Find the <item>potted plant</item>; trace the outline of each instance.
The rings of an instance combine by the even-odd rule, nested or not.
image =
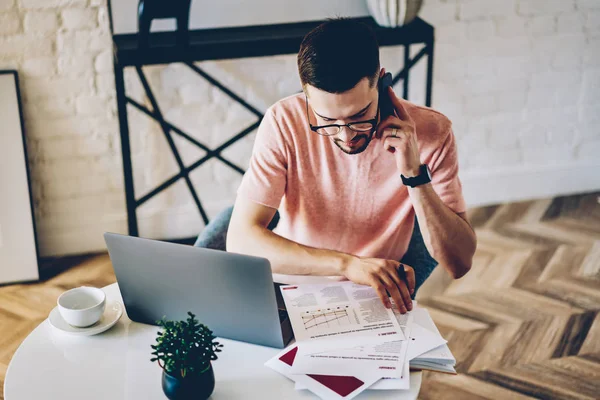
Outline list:
[[[163,319],[156,322],[164,329],[157,333],[156,345],[150,345],[153,350],[151,361],[156,361],[163,370],[162,379],[162,387],[165,394],[170,400],[185,400],[189,399],[200,400],[207,399],[214,390],[215,380],[211,362],[218,358],[216,353],[221,351],[222,344],[214,341],[215,337],[210,329],[196,320],[194,313],[188,312],[189,317],[184,321],[167,321]]]

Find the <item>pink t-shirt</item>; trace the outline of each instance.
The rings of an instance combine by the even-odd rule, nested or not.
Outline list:
[[[312,247],[328,249],[361,256],[400,260],[406,251],[412,234],[415,214],[406,188],[402,183],[393,154],[383,149],[382,140],[374,138],[363,153],[352,155],[345,154],[328,138],[311,131],[307,119],[305,98],[302,93],[281,100],[268,109],[258,130],[249,167],[238,190],[238,195],[280,211],[281,219],[273,232],[295,242]],[[465,212],[465,206],[458,174],[458,162],[455,140],[449,119],[434,110],[401,100],[406,110],[415,122],[421,161],[429,165],[432,173],[432,184],[435,191],[444,203],[455,212]],[[296,279],[282,278],[278,280],[291,283]]]

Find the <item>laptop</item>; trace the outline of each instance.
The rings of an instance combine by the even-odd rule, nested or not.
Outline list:
[[[104,237],[128,317],[133,321],[146,324],[157,325],[157,321],[164,317],[168,320],[186,320],[190,310],[198,320],[212,330],[215,336],[278,348],[284,348],[294,336],[278,285],[273,282],[270,263],[267,259],[222,251],[110,233],[105,233]]]

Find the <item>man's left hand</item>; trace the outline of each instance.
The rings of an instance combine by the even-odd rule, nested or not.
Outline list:
[[[420,159],[415,126],[414,122],[405,109],[391,87],[388,90],[388,94],[396,111],[396,115],[389,116],[384,120],[379,123],[376,133],[376,138],[383,138],[383,145],[386,150],[394,154],[394,155],[399,172],[406,177],[414,177],[419,175]]]

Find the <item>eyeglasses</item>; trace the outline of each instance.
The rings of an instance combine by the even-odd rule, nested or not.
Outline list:
[[[377,117],[369,120],[355,122],[344,124],[331,124],[319,126],[313,126],[310,122],[308,106],[308,100],[305,94],[306,107],[308,120],[310,129],[320,135],[327,136],[333,136],[339,134],[343,128],[343,127],[347,127],[353,131],[361,133],[370,132],[376,127],[378,118]]]

